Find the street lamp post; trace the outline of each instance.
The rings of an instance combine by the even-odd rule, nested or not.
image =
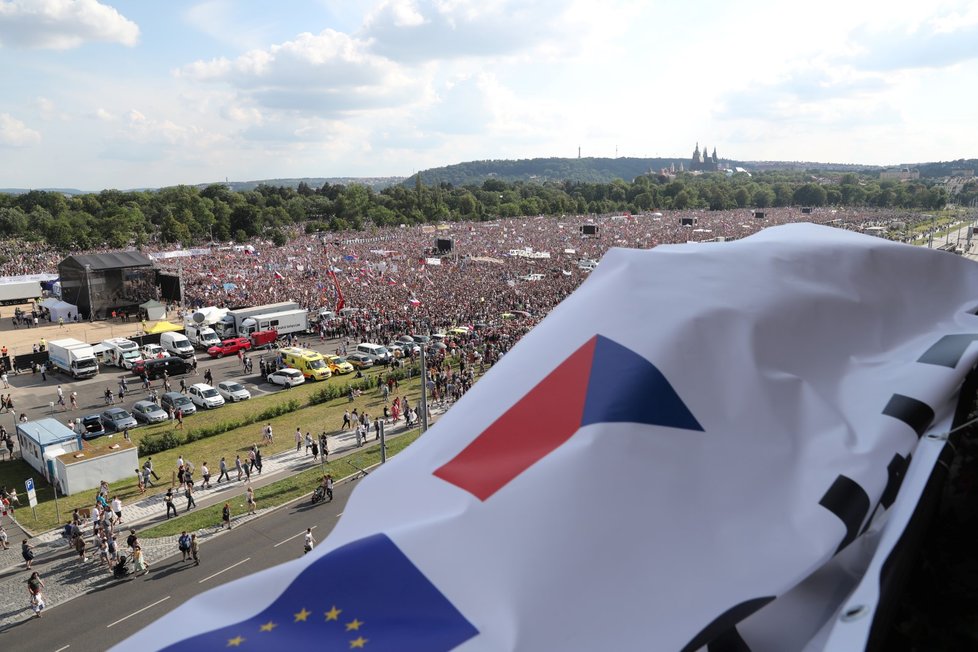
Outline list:
[[[425,347],[422,345],[420,358],[421,370],[421,434],[425,433],[428,427],[428,421],[427,417],[428,413],[427,402],[427,381],[426,358]]]
[[[90,276],[91,268],[91,264],[85,264],[85,278],[89,309],[89,320],[90,322],[94,320],[94,309],[92,303],[91,281]]]

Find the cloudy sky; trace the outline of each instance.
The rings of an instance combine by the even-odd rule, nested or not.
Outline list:
[[[882,164],[978,157],[978,4],[972,1],[830,0],[804,5],[784,1],[536,0],[225,0],[148,2],[144,0],[0,0],[0,187],[73,187],[91,190],[284,177],[409,175],[420,169],[478,159],[584,155],[589,156],[688,156],[697,141],[739,160],[800,160]]]

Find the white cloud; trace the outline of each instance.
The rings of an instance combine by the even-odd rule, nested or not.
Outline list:
[[[138,26],[123,16],[114,8],[94,0],[0,0],[0,45],[26,48],[63,50],[77,47],[92,41],[112,42],[132,46],[136,44],[139,34]]]
[[[575,8],[575,4],[560,0],[386,0],[367,16],[359,36],[370,41],[372,51],[396,61],[444,60],[465,57],[509,56],[527,52],[570,54],[575,51],[597,23],[591,10],[586,21]],[[569,42],[567,35],[574,32],[575,36]]]
[[[420,91],[419,82],[398,65],[368,52],[363,42],[328,28],[319,34],[302,33],[290,41],[264,49],[251,50],[233,60],[223,58],[194,62],[176,71],[177,76],[197,81],[226,83],[238,91],[243,98],[260,106],[329,116],[404,104]]]
[[[41,141],[41,134],[37,131],[30,128],[23,122],[6,113],[0,113],[0,146],[11,147],[25,147],[37,144]]]

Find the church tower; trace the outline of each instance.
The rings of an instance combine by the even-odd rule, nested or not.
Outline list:
[[[702,161],[700,150],[698,146],[698,141],[697,143],[692,156],[692,160],[694,163]]]

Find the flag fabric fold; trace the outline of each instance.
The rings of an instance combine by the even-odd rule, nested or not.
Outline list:
[[[278,631],[301,632],[291,620],[308,609],[323,628],[332,605],[378,628],[364,631],[363,649],[547,650],[857,649],[861,634],[840,616],[858,599],[863,613],[872,614],[871,576],[903,527],[942,440],[933,433],[947,428],[962,381],[978,359],[978,265],[956,256],[826,227],[788,224],[731,243],[662,246],[652,250],[612,249],[581,286],[514,347],[421,439],[359,484],[330,538],[304,558],[199,595],[121,645],[118,649],[153,649],[206,639],[208,650],[242,638],[238,650]],[[405,574],[404,592],[429,597],[390,600],[391,584],[374,577],[356,588],[341,567],[371,568],[364,549],[382,549]],[[329,577],[312,607],[308,578]],[[261,585],[260,598],[247,590]]]

